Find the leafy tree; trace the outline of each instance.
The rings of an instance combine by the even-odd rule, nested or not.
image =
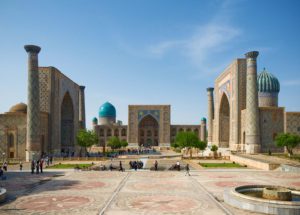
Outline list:
[[[176,148],[174,149],[179,148],[179,146],[176,142],[172,142],[174,143],[171,143],[171,147]]]
[[[202,152],[202,156],[203,156],[203,152],[206,148],[207,146],[207,142],[205,141],[199,141],[193,146],[198,149]]]
[[[293,149],[299,145],[300,143],[300,136],[295,134],[286,133],[282,133],[282,134],[277,135],[275,141],[277,146],[280,147],[286,147],[286,149],[288,152],[289,156],[292,156],[293,154]]]
[[[212,145],[211,150],[213,153],[214,157],[217,157],[217,154],[218,146],[214,145]]]
[[[216,152],[218,150],[218,146],[214,145],[212,145],[211,150],[212,152]]]
[[[97,144],[99,140],[97,134],[92,130],[87,130],[81,129],[77,134],[76,139],[77,137],[77,143],[80,147],[85,149],[85,152],[87,152],[87,148],[91,147],[93,145]]]
[[[121,140],[121,147],[126,148],[128,146],[128,142],[124,140]]]
[[[122,146],[121,142],[119,138],[115,136],[111,137],[108,141],[108,144],[107,145],[113,150],[121,148]]]
[[[190,153],[190,159],[192,156],[192,148],[193,148],[198,145],[199,140],[198,136],[193,132],[178,132],[175,139],[175,144],[177,144],[179,148],[187,148],[187,149]]]

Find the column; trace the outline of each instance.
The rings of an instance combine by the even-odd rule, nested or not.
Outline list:
[[[27,125],[26,148],[26,161],[30,161],[30,160],[39,158],[41,154],[41,149],[40,126],[40,115],[39,92],[39,83],[38,60],[38,53],[40,52],[41,48],[37,46],[33,45],[25,45],[24,47],[28,55],[28,90],[27,113]]]
[[[208,145],[210,145],[212,144],[213,132],[213,126],[214,110],[214,101],[213,94],[214,88],[207,88],[208,102],[208,135],[207,137]]]
[[[258,100],[257,77],[257,64],[256,59],[259,54],[259,51],[252,51],[245,54],[247,63],[247,81],[246,88],[247,86],[246,93],[246,154],[252,154],[260,152],[260,140],[259,117]]]
[[[85,111],[85,96],[84,89],[85,91],[85,86],[80,86],[79,89],[80,87],[79,96],[79,120],[81,128],[81,129],[85,129],[86,128]]]
[[[206,141],[206,118],[203,117],[201,120],[201,127],[200,125],[201,129],[200,140],[202,141]]]

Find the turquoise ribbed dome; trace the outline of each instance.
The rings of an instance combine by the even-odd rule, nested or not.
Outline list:
[[[206,119],[207,118],[203,117],[202,116],[201,121],[205,121],[206,123]]]
[[[98,123],[98,120],[95,116],[92,121],[92,122],[97,123]]]
[[[258,92],[265,92],[274,93],[274,92],[278,93],[280,90],[280,85],[278,79],[273,75],[267,71],[266,71],[264,67],[264,70],[259,74],[257,78],[258,86]]]
[[[107,102],[103,104],[99,109],[99,117],[116,117],[116,110],[115,108],[111,103]]]

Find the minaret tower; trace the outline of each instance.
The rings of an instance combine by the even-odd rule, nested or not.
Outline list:
[[[41,49],[40,47],[33,45],[25,45],[24,47],[28,55],[28,86],[27,121],[27,126],[26,149],[26,161],[33,160],[31,159],[38,158],[41,154],[41,149],[40,128],[40,110],[39,95],[40,97],[39,90],[39,82],[38,59],[38,55]]]
[[[260,152],[260,137],[259,118],[258,99],[257,76],[257,62],[256,60],[259,53],[258,51],[252,51],[245,54],[247,63],[247,68],[246,101],[246,154],[252,154]]]
[[[213,126],[214,110],[214,100],[213,96],[214,88],[207,88],[208,102],[208,135],[207,137],[208,145],[211,145],[213,140],[212,141],[213,133]]]
[[[85,91],[85,86],[80,86],[79,97],[79,120],[81,128],[81,129],[85,129],[86,127],[85,110],[85,94],[84,89]]]

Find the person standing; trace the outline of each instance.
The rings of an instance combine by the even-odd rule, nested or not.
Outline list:
[[[35,166],[35,161],[33,159],[31,162],[31,174],[34,174]]]
[[[176,166],[178,171],[180,171],[180,163],[181,162],[177,161]]]
[[[42,159],[40,159],[40,164],[39,162],[40,166],[40,172],[43,173],[43,166],[44,160]]]
[[[22,171],[23,167],[23,164],[21,160],[19,164],[20,171]]]
[[[159,161],[155,160],[154,167],[155,167],[155,171],[159,170],[158,169],[158,162]]]
[[[8,172],[7,171],[8,164],[6,160],[3,164],[3,167],[4,171]]]
[[[36,166],[36,174],[39,174],[39,160],[37,160],[36,163],[35,168]]]
[[[185,169],[186,170],[185,177],[186,175],[190,176],[189,170],[190,172],[189,164],[186,164]]]

